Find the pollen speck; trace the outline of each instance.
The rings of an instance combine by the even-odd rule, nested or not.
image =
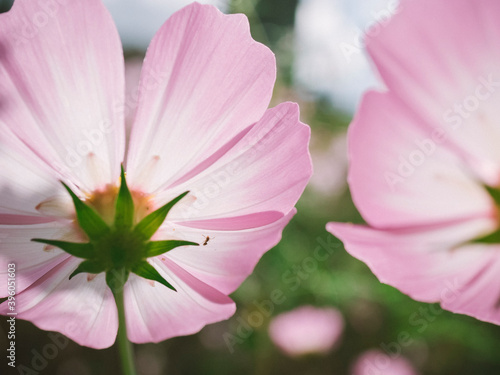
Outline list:
[[[89,282],[93,280],[97,275],[95,274],[89,274],[91,273],[87,274],[87,281]]]

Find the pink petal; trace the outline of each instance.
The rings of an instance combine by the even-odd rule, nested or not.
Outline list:
[[[7,224],[35,222],[41,220],[44,215],[36,208],[41,202],[65,194],[63,187],[57,180],[63,177],[59,175],[51,167],[46,164],[9,129],[1,120],[2,109],[0,106],[0,194],[2,198],[0,202],[0,224]]]
[[[378,230],[350,224],[329,223],[326,228],[343,241],[349,253],[367,264],[381,282],[394,286],[414,299],[426,302],[441,302],[442,307],[451,311],[470,315],[482,320],[500,324],[500,311],[498,304],[500,297],[500,286],[496,281],[500,268],[497,245],[462,245],[471,239],[489,233],[495,228],[496,224],[492,219],[458,220],[445,225],[408,229]]]
[[[415,111],[429,128],[429,132],[438,126],[447,134],[449,146],[458,146],[479,175],[491,184],[498,184],[500,180],[500,150],[496,141],[500,136],[500,131],[497,125],[498,105],[500,98],[500,54],[496,47],[500,38],[500,26],[496,16],[500,11],[500,3],[493,1],[446,0],[438,1],[431,0],[415,1],[408,0],[401,3],[399,14],[386,25],[379,28],[379,33],[368,38],[368,50],[389,90]]]
[[[140,89],[139,84],[142,67],[142,59],[136,58],[132,58],[125,61],[125,86],[126,90],[125,97],[125,110],[124,112],[125,118],[127,145],[129,144],[130,136],[137,108],[140,98]]]
[[[389,355],[379,350],[374,349],[365,352],[357,358],[353,366],[351,375],[416,375],[418,374],[410,362],[405,357],[401,356]]]
[[[326,354],[333,349],[339,341],[344,329],[344,322],[341,314],[336,308],[319,308],[312,306],[302,306],[291,311],[279,315],[272,319],[269,326],[269,334],[272,341],[286,354],[293,357],[311,354]]]
[[[207,284],[226,294],[233,292],[253,271],[254,267],[265,252],[277,244],[281,238],[281,232],[297,211],[293,209],[290,213],[270,223],[261,222],[261,227],[254,227],[254,223],[252,218],[247,222],[248,226],[244,226],[242,221],[239,228],[234,227],[234,221],[229,218],[224,221],[232,227],[209,228],[210,220],[206,224],[193,227],[186,227],[185,225],[191,226],[192,222],[183,223],[179,225],[164,226],[158,234],[158,237],[167,239],[172,238],[201,243],[201,246],[179,247],[160,257],[160,259],[170,259],[198,279]],[[206,236],[210,236],[207,244],[203,246]]]
[[[123,159],[124,145],[124,129],[122,104],[124,95],[123,56],[120,41],[111,17],[99,0],[75,0],[62,4],[55,2],[45,5],[26,0],[17,0],[11,11],[0,16],[0,78],[2,93],[0,112],[0,125],[9,127],[22,142],[49,167],[83,189],[91,190],[116,180],[119,174],[119,166]]]
[[[132,132],[127,167],[131,183],[144,191],[153,191],[162,186],[167,186],[194,168],[260,118],[267,107],[271,98],[276,71],[274,56],[269,49],[251,38],[248,21],[244,15],[224,15],[214,7],[194,3],[174,14],[163,26],[154,38],[148,50],[144,64],[140,83],[139,107]],[[144,178],[141,174],[153,160],[157,160],[155,172]]]
[[[12,225],[0,225],[0,241],[1,245],[0,258],[0,284],[7,285],[8,276],[7,265],[13,263],[16,265],[16,292],[21,292],[62,262],[68,259],[69,255],[61,250],[38,243],[32,242],[31,238],[57,239],[62,237],[70,229],[68,225],[55,222],[50,222],[45,224],[20,226]],[[5,288],[0,293],[0,297],[7,297],[7,289]]]
[[[370,225],[383,228],[446,221],[457,218],[493,216],[495,212],[494,203],[469,165],[456,155],[434,134],[422,126],[422,120],[391,93],[383,93],[370,92],[365,97],[357,115],[349,130],[349,154],[350,158],[349,181],[354,201],[365,219]]]
[[[267,211],[275,211],[287,214],[300,197],[312,173],[312,169],[308,146],[310,135],[310,128],[299,121],[298,105],[291,103],[284,103],[265,112],[262,119],[258,122],[230,147],[219,154],[216,150],[216,156],[210,164],[199,168],[188,177],[157,196],[158,202],[166,202],[182,192],[189,190],[190,194],[169,213],[169,220],[178,221],[206,220],[240,216]]]
[[[114,299],[110,289],[106,285],[104,273],[99,275],[89,281],[86,274],[80,274],[69,280],[69,276],[76,268],[82,259],[71,257],[50,271],[29,288],[16,296],[16,303],[17,317],[30,321],[43,330],[60,332],[79,344],[98,349],[107,348],[113,344],[117,335],[118,319]],[[0,314],[6,315],[7,310],[7,301],[0,305]]]
[[[130,340],[136,343],[157,342],[173,337],[192,334],[197,332],[207,324],[227,319],[234,314],[235,306],[230,298],[197,279],[170,260],[160,261],[154,260],[155,268],[178,290],[176,292],[158,283],[149,281],[132,274],[125,287],[125,299],[128,333]]]

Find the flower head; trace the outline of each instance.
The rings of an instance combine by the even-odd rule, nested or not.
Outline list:
[[[9,13],[0,15],[0,225],[0,284],[7,285],[7,264],[16,263],[17,295],[15,309],[19,318],[29,320],[42,329],[60,331],[80,344],[97,348],[109,347],[116,338],[118,319],[112,291],[108,286],[117,274],[123,288],[129,340],[137,343],[161,341],[174,336],[195,333],[207,324],[227,318],[233,314],[236,307],[228,296],[250,274],[261,255],[279,241],[282,230],[295,213],[294,206],[311,175],[311,162],[307,151],[310,129],[299,121],[298,105],[287,102],[267,111],[275,79],[275,60],[271,51],[251,38],[247,19],[242,15],[224,15],[215,8],[194,3],[173,15],[156,34],[146,54],[136,99],[131,107],[125,98],[123,52],[114,24],[100,0],[58,2],[49,12],[26,0],[17,0]],[[130,139],[126,145],[124,117],[132,109],[135,113]],[[0,307],[2,315],[9,311],[7,300]]]
[[[349,131],[349,149],[350,159],[349,182],[355,204],[369,226],[331,223],[326,228],[344,241],[347,251],[367,263],[381,281],[394,286],[418,300],[426,302],[440,302],[443,308],[454,312],[467,314],[500,325],[500,284],[497,280],[500,270],[499,197],[500,177],[499,128],[497,124],[500,78],[500,63],[495,47],[500,37],[500,29],[495,18],[500,10],[500,3],[486,0],[435,0],[407,1],[401,3],[396,15],[377,35],[367,39],[367,48],[387,87],[387,92],[368,92]]]
[[[324,354],[329,352],[338,342],[344,329],[344,322],[342,316],[339,311],[333,308],[318,308],[311,306],[304,306],[280,315],[273,319],[269,327],[269,333],[272,340],[285,354],[294,357],[309,354]]]
[[[386,354],[378,350],[369,350],[360,355],[353,366],[352,373],[354,375],[417,375],[416,371],[408,360],[401,356],[393,357]]]

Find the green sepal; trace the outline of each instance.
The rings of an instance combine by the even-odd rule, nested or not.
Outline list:
[[[67,185],[62,182],[63,185],[71,196],[75,207],[78,223],[81,228],[88,236],[92,240],[96,240],[100,238],[104,235],[108,233],[110,229],[108,226],[96,211],[82,201],[73,192]]]
[[[199,246],[199,244],[194,242],[174,240],[167,240],[163,241],[153,241],[149,242],[146,246],[146,251],[145,256],[149,258],[163,254],[177,247],[184,246]]]
[[[70,280],[75,276],[80,273],[85,273],[98,274],[104,271],[104,269],[100,264],[95,262],[91,260],[86,260],[79,264],[77,268],[69,277]]]
[[[494,188],[487,185],[484,185],[485,188],[496,204],[498,206],[500,206],[500,191],[498,188]]]
[[[149,240],[156,232],[163,223],[168,213],[173,206],[177,203],[185,196],[190,192],[186,191],[168,203],[153,212],[140,221],[134,229],[134,233],[138,235],[143,240]]]
[[[126,179],[124,169],[122,164],[121,169],[121,184],[116,203],[115,220],[115,226],[118,228],[131,228],[133,224],[134,214],[134,204],[132,196],[126,182]]]
[[[155,268],[146,261],[143,261],[134,267],[132,270],[137,275],[150,280],[156,281],[173,290],[173,291],[177,291],[172,285],[163,278]]]
[[[92,259],[95,255],[95,250],[93,245],[89,243],[76,243],[63,241],[44,239],[35,238],[31,240],[31,241],[49,245],[57,247],[74,256],[80,258],[87,259]]]
[[[496,244],[500,243],[500,230],[496,230],[495,232],[489,234],[472,240],[467,242],[467,244]]]
[[[493,232],[488,234],[471,240],[466,242],[465,245],[470,244],[496,244],[500,243],[500,229]],[[500,206],[500,189],[492,187],[487,185],[483,185],[497,206]]]

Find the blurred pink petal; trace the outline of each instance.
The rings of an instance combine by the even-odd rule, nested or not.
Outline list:
[[[317,133],[315,137],[314,133],[311,142],[311,155],[314,167],[314,172],[309,184],[309,188],[325,196],[332,195],[340,195],[346,187],[346,183],[347,167],[348,163],[346,154],[347,152],[347,143],[345,133],[338,134],[331,138],[325,147],[323,144],[325,134]]]
[[[371,350],[362,354],[356,361],[353,367],[352,375],[418,375],[418,374],[409,361],[402,356],[392,357],[378,350]]]
[[[388,88],[388,93],[368,92],[349,130],[349,182],[354,202],[369,226],[329,223],[327,229],[344,241],[347,251],[367,264],[382,282],[392,285],[416,299],[427,302],[440,302],[443,308],[500,325],[500,287],[496,281],[500,269],[499,244],[471,244],[473,240],[489,235],[498,229],[498,207],[484,185],[497,189],[500,182],[500,154],[497,146],[500,132],[495,124],[498,111],[500,70],[495,45],[500,37],[500,26],[491,16],[500,10],[499,3],[483,0],[473,2],[465,0],[402,1],[400,11],[379,34],[368,38],[368,49]]]
[[[29,37],[17,31],[33,18],[37,8],[26,0],[17,0],[12,10],[0,16],[0,80],[3,86],[0,101],[0,242],[0,280],[6,280],[7,263],[15,262],[17,270],[17,312],[19,318],[30,320],[42,329],[60,331],[80,344],[96,348],[109,347],[115,339],[118,321],[112,293],[105,283],[104,275],[81,274],[67,279],[81,261],[56,248],[29,241],[35,237],[76,242],[86,240],[77,224],[69,196],[59,182],[63,181],[103,215],[112,211],[119,181],[120,163],[125,159],[137,210],[143,216],[186,190],[191,192],[171,213],[154,239],[171,240],[187,239],[202,245],[198,247],[181,247],[148,261],[178,289],[177,293],[157,283],[132,275],[124,288],[129,338],[135,342],[156,342],[175,336],[196,333],[206,324],[226,319],[234,313],[235,305],[228,296],[252,271],[262,254],[278,242],[284,227],[295,213],[294,207],[312,173],[308,147],[310,129],[300,122],[298,106],[288,102],[266,111],[272,93],[276,70],[274,57],[271,51],[251,38],[247,19],[241,15],[224,15],[213,7],[194,3],[172,16],[154,38],[145,60],[138,86],[131,83],[124,91],[123,58],[120,43],[110,16],[98,0],[76,0],[60,5],[44,27],[35,27]],[[135,117],[129,155],[125,154],[125,122]],[[8,306],[3,303],[0,312],[6,314]]]
[[[293,357],[309,354],[325,354],[332,350],[339,340],[342,334],[344,327],[344,322],[341,313],[337,310],[333,308],[318,308],[311,306],[303,306],[289,312],[279,315],[272,320],[269,327],[269,334],[273,342],[286,354]]]

